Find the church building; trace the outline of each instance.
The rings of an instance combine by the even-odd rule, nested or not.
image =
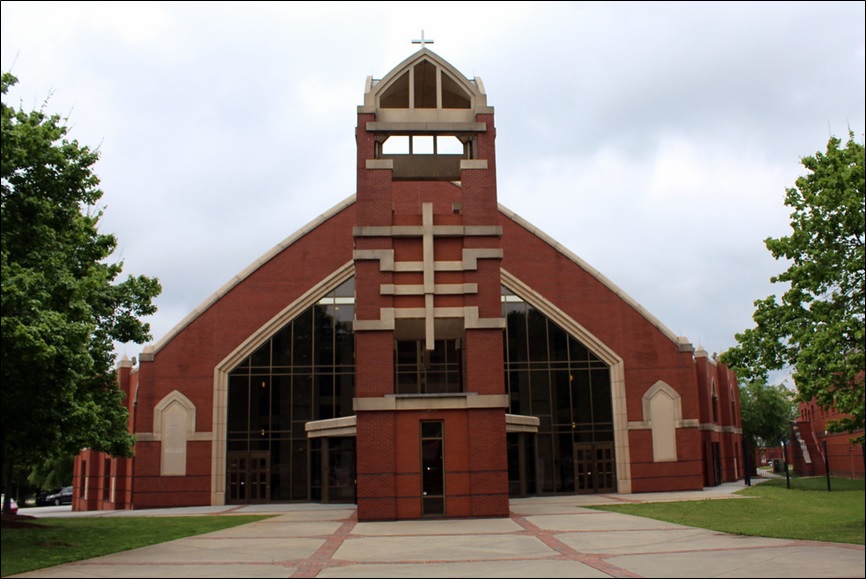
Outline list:
[[[737,383],[732,371],[678,336],[589,264],[497,201],[495,114],[480,78],[469,79],[423,44],[418,50],[381,79],[368,78],[357,114],[357,192],[278,244],[220,288],[157,343],[145,347],[136,361],[123,358],[117,369],[136,441],[134,458],[124,459],[84,450],[76,459],[74,510],[146,508],[292,502],[355,503],[359,521],[454,517],[507,517],[510,498],[542,495],[693,490],[742,478],[741,429]]]

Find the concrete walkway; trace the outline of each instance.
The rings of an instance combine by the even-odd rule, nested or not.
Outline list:
[[[190,578],[195,577],[527,577],[864,577],[864,546],[737,536],[633,516],[587,509],[587,505],[619,503],[717,499],[750,500],[731,494],[744,486],[741,481],[693,492],[545,497],[511,500],[511,518],[358,523],[354,506],[307,504],[209,507],[87,513],[57,512],[45,516],[152,516],[265,513],[278,515],[267,520],[206,534],[23,574],[16,577]]]

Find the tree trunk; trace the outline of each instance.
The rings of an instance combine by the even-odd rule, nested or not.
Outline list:
[[[6,460],[4,455],[2,466],[2,481],[3,495],[2,514],[7,515],[11,514],[11,495],[10,493],[12,465]]]

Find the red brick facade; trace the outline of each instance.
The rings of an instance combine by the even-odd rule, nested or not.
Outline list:
[[[131,430],[137,437],[134,459],[109,459],[84,451],[77,460],[74,509],[136,508],[220,504],[228,500],[226,476],[226,376],[241,359],[271,336],[300,304],[312,303],[339,279],[354,276],[354,423],[309,425],[355,437],[358,520],[412,519],[425,516],[425,462],[419,428],[423,422],[441,422],[445,517],[509,516],[509,470],[505,433],[518,431],[508,417],[508,393],[504,377],[502,285],[520,286],[524,300],[539,308],[610,365],[618,492],[639,492],[696,489],[740,478],[741,430],[736,382],[732,372],[672,333],[595,270],[496,202],[495,118],[480,84],[466,78],[425,47],[369,89],[358,115],[357,195],[276,247],[214,295],[161,341],[141,354],[136,370],[125,362],[118,373],[128,401]],[[461,354],[461,391],[401,394],[395,384],[395,342],[413,339],[432,352],[433,340],[453,339]],[[393,157],[381,152],[386,139],[393,137],[457,137],[466,148],[461,160],[437,159],[412,179],[412,155]],[[407,102],[426,89],[424,74],[458,95],[437,93],[439,106],[393,112],[377,103],[405,98],[395,87],[408,78]]]
[[[850,417],[832,408],[824,409],[814,400],[799,403],[799,418],[791,424],[791,447],[790,460],[793,465],[794,472],[802,476],[824,476],[828,474],[833,477],[859,479],[864,479],[864,465],[866,458],[863,445],[853,444],[852,439],[864,432],[861,430],[850,433],[832,433],[827,430],[828,422],[837,419]]]

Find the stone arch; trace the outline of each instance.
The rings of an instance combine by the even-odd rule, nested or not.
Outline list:
[[[622,358],[605,343],[543,296],[505,269],[500,269],[502,285],[532,306],[588,348],[597,356],[609,365],[610,371],[612,407],[613,413],[615,454],[617,483],[617,492],[626,494],[631,492],[631,472],[630,451],[628,443],[628,432],[629,424],[627,417],[624,365]]]
[[[649,425],[652,435],[654,462],[660,462],[677,461],[676,428],[682,426],[682,403],[680,395],[669,385],[663,381],[659,381],[647,390],[642,399],[644,422]]]
[[[448,63],[427,49],[420,51],[406,59],[370,88],[375,97],[378,108],[423,109],[472,109],[480,90],[473,83]]]
[[[228,378],[231,370],[273,336],[279,330],[324,296],[355,275],[354,262],[350,261],[311,288],[258,329],[217,364],[214,370],[213,411],[213,443],[211,461],[211,505],[225,505],[226,497],[227,424],[228,420]]]
[[[161,443],[160,472],[161,476],[186,476],[187,442],[195,436],[196,408],[192,401],[179,391],[174,390],[160,401],[154,409],[154,435]]]

